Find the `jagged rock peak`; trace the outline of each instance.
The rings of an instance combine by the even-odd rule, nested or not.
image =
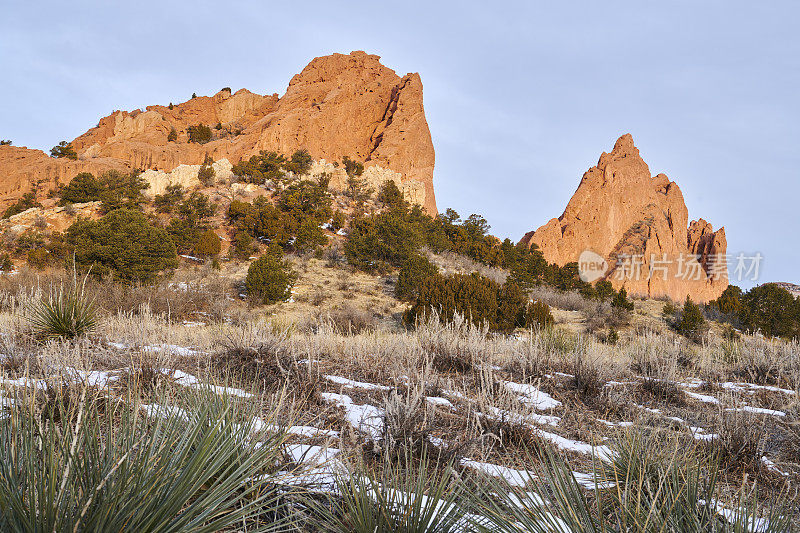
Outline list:
[[[716,231],[703,218],[688,224],[688,212],[680,188],[664,174],[653,176],[629,133],[618,138],[610,154],[603,151],[596,165],[586,172],[563,214],[524,236],[521,242],[539,247],[547,260],[561,265],[579,260],[583,252],[595,253],[607,262],[608,268],[602,276],[618,287],[625,286],[629,292],[652,297],[667,296],[680,301],[688,295],[697,301],[705,302],[717,297],[728,285],[725,255],[727,246],[724,228]]]

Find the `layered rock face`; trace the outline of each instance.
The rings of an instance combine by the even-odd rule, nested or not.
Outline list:
[[[414,191],[414,200],[433,214],[437,213],[433,184],[434,150],[423,107],[421,79],[415,72],[401,77],[380,63],[378,56],[354,52],[316,58],[291,80],[285,95],[259,95],[243,89],[233,94],[226,88],[211,97],[198,97],[174,106],[150,106],[143,110],[114,112],[71,143],[80,157],[77,161],[50,158],[42,151],[0,145],[0,202],[8,204],[38,184],[40,192],[69,181],[80,171],[98,172],[108,169],[135,168],[169,172],[181,165],[199,165],[207,153],[216,161],[224,159],[234,163],[265,150],[273,150],[286,154],[305,147],[315,160],[340,161],[345,156],[364,163],[367,171],[372,167],[399,175],[404,190]],[[188,142],[187,127],[204,123],[212,128],[215,139],[203,145]],[[176,142],[167,141],[172,128],[178,133]]]
[[[522,243],[539,246],[547,260],[561,265],[595,256],[588,251],[600,256],[607,262],[607,269],[597,276],[610,280],[616,288],[625,287],[629,293],[652,297],[667,296],[681,302],[688,294],[694,301],[705,302],[717,298],[728,285],[726,254],[727,245],[724,228],[714,231],[711,225],[702,219],[688,223],[688,212],[680,189],[662,173],[652,177],[646,163],[642,159],[629,133],[618,139],[611,153],[602,153],[597,165],[586,172],[563,214],[523,237]]]

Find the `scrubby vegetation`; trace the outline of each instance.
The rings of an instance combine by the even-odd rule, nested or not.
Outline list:
[[[78,156],[71,143],[69,143],[66,141],[61,141],[60,143],[52,148],[50,152],[50,156],[56,158],[65,158],[73,160],[77,160]]]
[[[212,168],[213,161],[210,156],[206,154],[199,170],[198,175],[198,179],[203,185],[208,186],[212,186],[214,183],[215,175],[215,171],[213,167]]]
[[[98,326],[72,341],[37,341],[5,320],[0,329],[14,364],[5,364],[4,419],[0,426],[0,453],[7,482],[0,488],[1,524],[29,524],[32,529],[79,530],[138,525],[142,513],[168,530],[187,530],[378,531],[454,529],[460,531],[651,531],[792,531],[796,525],[794,407],[790,387],[798,386],[796,362],[778,346],[756,337],[699,345],[665,334],[627,332],[614,347],[558,328],[534,328],[518,338],[493,334],[458,317],[446,324],[431,317],[412,331],[334,331],[324,317],[309,327],[254,320],[203,327],[176,324],[169,313],[156,315],[145,306],[134,315],[107,308],[107,289],[97,302]],[[738,351],[740,365],[760,354],[781,372],[761,380],[744,382],[726,355]],[[19,279],[2,288],[32,303],[39,301]],[[760,412],[735,411],[744,405],[772,410]],[[767,382],[777,383],[772,389],[751,389]],[[646,377],[659,368],[659,381]]]
[[[34,207],[41,207],[42,205],[37,199],[34,192],[27,192],[15,203],[8,207],[3,213],[2,219],[8,218],[12,216],[23,212]]]
[[[328,221],[332,214],[330,195],[327,190],[327,184],[308,180],[300,180],[289,185],[278,193],[275,204],[265,197],[256,198],[252,204],[235,200],[231,202],[228,211],[228,220],[234,228],[236,238],[245,242],[248,238],[239,234],[245,234],[252,239],[277,244],[286,250],[309,251],[325,243],[327,240],[320,226]]]
[[[550,325],[554,322],[546,305],[538,302],[531,303],[521,289],[514,283],[510,281],[501,286],[495,282],[478,274],[463,275],[459,274],[447,277],[435,273],[422,280],[415,303],[408,311],[405,318],[407,323],[414,323],[434,313],[446,321],[457,315],[465,317],[476,325],[486,324],[490,330],[511,331],[517,328],[526,328]]]
[[[232,172],[245,182],[261,184],[278,183],[283,181],[287,172],[291,172],[299,176],[306,174],[310,168],[313,161],[308,150],[302,149],[295,152],[288,158],[274,151],[262,151],[259,155],[253,156],[248,160],[244,160],[233,166]]]
[[[78,267],[98,277],[110,275],[126,282],[137,281],[152,281],[160,272],[177,266],[175,246],[165,231],[151,224],[145,215],[138,211],[126,209],[120,209],[111,212],[97,221],[79,219],[66,230],[66,241],[74,247],[74,260]]]
[[[720,297],[707,306],[712,316],[722,319],[736,326],[752,332],[760,332],[765,335],[781,337],[788,339],[800,338],[800,301],[787,290],[775,284],[768,283],[753,288],[745,293],[738,287],[732,285],[728,287]]]
[[[138,209],[145,200],[143,193],[148,187],[147,182],[142,179],[138,171],[124,173],[113,169],[104,173],[97,178],[90,173],[80,173],[68,184],[57,191],[56,195],[60,197],[59,205],[65,205],[95,201],[100,201],[103,212],[107,213],[117,209]]]
[[[549,265],[539,250],[492,237],[487,221],[477,214],[463,219],[451,209],[434,218],[408,203],[392,181],[373,195],[362,164],[345,157],[346,190],[335,196],[326,176],[309,175],[313,162],[307,150],[287,156],[268,151],[234,165],[232,181],[248,182],[226,191],[215,184],[210,156],[202,163],[200,184],[193,190],[170,184],[150,201],[139,173],[80,174],[55,195],[64,212],[32,219],[24,231],[5,233],[1,270],[18,272],[0,276],[0,410],[0,510],[0,529],[56,530],[427,531],[763,531],[788,531],[797,526],[795,485],[800,479],[800,433],[797,299],[773,284],[743,292],[732,286],[711,305],[636,299],[604,279],[591,286],[578,278],[577,265]],[[23,199],[15,211],[37,200],[34,194]]]
[[[201,144],[205,144],[211,141],[213,137],[212,129],[208,126],[203,124],[195,124],[197,125],[192,125],[187,128],[188,140],[191,142]]]
[[[287,300],[291,293],[291,287],[296,277],[289,264],[283,259],[281,249],[276,246],[271,246],[267,252],[249,266],[245,283],[248,295],[252,301],[263,304],[270,304]]]

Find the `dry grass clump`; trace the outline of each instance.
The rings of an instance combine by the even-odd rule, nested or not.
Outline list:
[[[171,363],[164,353],[154,352],[132,352],[129,362],[119,376],[115,383],[115,387],[121,387],[127,390],[149,395],[160,389],[165,384],[169,383],[170,379],[166,371],[170,369]]]
[[[439,372],[449,372],[466,373],[476,368],[482,363],[491,364],[492,355],[487,349],[487,338],[489,334],[487,326],[477,326],[457,314],[452,322],[446,323],[441,323],[436,314],[432,312],[431,316],[416,325],[415,336],[432,367]]]
[[[285,389],[292,395],[294,400],[306,406],[320,404],[319,394],[324,380],[322,376],[317,362],[310,359],[300,360],[293,354],[290,341],[291,329],[272,324],[262,323],[233,329],[218,341],[219,348],[211,357],[211,364],[215,374],[222,375],[246,387],[256,386],[265,391],[273,392]]]
[[[594,399],[604,390],[605,385],[608,380],[608,375],[602,363],[598,358],[588,355],[585,350],[576,350],[571,358],[570,365],[564,372],[572,375],[567,381],[568,385],[577,391],[584,402]]]
[[[220,320],[224,313],[219,307],[229,307],[232,294],[230,283],[215,273],[189,281],[180,282],[165,280],[155,284],[125,284],[109,279],[99,280],[89,277],[83,284],[85,299],[94,302],[99,311],[107,315],[122,313],[136,314],[147,308],[151,313],[163,316],[171,320],[182,320],[215,317]],[[64,273],[40,274],[24,269],[14,276],[0,276],[0,309],[14,312],[31,300],[39,300],[43,294],[52,293],[60,287],[74,282],[74,278]]]
[[[638,385],[638,392],[643,396],[658,402],[662,402],[680,406],[685,405],[685,395],[682,389],[673,381],[666,379],[660,379],[649,377],[641,381]]]
[[[576,291],[562,291],[548,285],[543,284],[532,287],[529,292],[530,299],[542,302],[554,308],[572,311],[580,311],[584,313],[588,316],[606,309],[607,306],[610,310],[610,304],[599,302],[586,298]]]
[[[346,303],[336,308],[328,310],[317,315],[317,324],[324,323],[329,323],[336,332],[345,335],[356,335],[370,330],[374,330],[378,325],[378,321],[373,313],[365,309],[359,308],[349,303]]]
[[[631,313],[627,310],[611,306],[609,302],[605,301],[603,302],[594,302],[596,307],[587,314],[586,327],[587,332],[598,334],[604,330],[608,331],[603,337],[607,341],[613,343],[610,339],[614,336],[612,333],[628,325],[631,321]]]
[[[780,448],[780,455],[786,461],[795,464],[800,464],[800,421],[796,416],[792,416],[789,420],[781,421],[779,425],[782,435],[782,444]]]
[[[386,458],[392,462],[420,456],[426,448],[430,447],[427,439],[431,429],[428,422],[428,410],[422,388],[416,386],[409,388],[404,395],[393,389],[383,401],[384,417],[383,433],[380,439]]]
[[[464,274],[477,273],[492,280],[501,285],[505,282],[509,275],[507,270],[488,266],[482,263],[477,262],[466,256],[448,251],[436,254],[426,248],[423,252],[427,259],[437,266],[445,275],[456,274]]]
[[[724,410],[719,413],[716,431],[718,437],[711,441],[710,448],[717,456],[724,467],[730,471],[738,473],[744,472],[756,474],[761,470],[767,437],[767,418],[746,411]]]
[[[511,345],[510,349],[506,351],[507,359],[504,366],[505,370],[521,379],[534,378],[540,377],[553,370],[554,362],[553,353],[549,350],[549,346],[543,341],[539,330],[531,330],[518,342]]]
[[[125,285],[110,281],[94,282],[87,287],[99,306],[109,314],[124,313],[137,313],[146,306],[154,314],[163,316],[171,320],[185,320],[202,318],[206,320],[213,318],[220,320],[224,319],[224,313],[219,310],[219,303],[228,301],[231,297],[231,286],[221,278],[210,277],[192,282],[176,282],[164,281],[156,285]]]
[[[754,337],[748,337],[738,341],[727,341],[739,348],[731,350],[732,367],[731,371],[735,376],[754,383],[780,385],[796,388],[800,385],[800,363],[797,355],[800,351],[800,344],[796,339],[790,342],[762,339]]]
[[[663,379],[673,377],[678,374],[679,362],[682,358],[680,342],[677,338],[671,338],[646,329],[642,334],[636,336],[621,350],[629,359],[632,370],[646,377]]]
[[[34,373],[40,371],[39,359],[36,354],[38,343],[32,336],[27,333],[20,320],[12,322],[8,330],[3,332],[4,334],[0,336],[0,351],[4,356],[0,361],[0,366],[5,372],[17,375],[23,373]]]

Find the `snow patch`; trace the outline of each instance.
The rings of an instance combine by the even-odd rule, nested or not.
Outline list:
[[[345,388],[355,388],[369,390],[377,390],[386,391],[391,390],[392,387],[376,384],[357,381],[338,376],[330,375],[324,375],[325,378],[330,381],[340,385]]]
[[[521,384],[508,381],[502,381],[504,387],[511,392],[518,394],[519,400],[537,410],[549,410],[562,406],[561,402],[553,398],[548,394],[529,384]]]
[[[346,420],[356,429],[366,434],[373,440],[378,440],[383,434],[385,410],[368,404],[362,405],[356,405],[349,396],[341,394],[331,393],[322,393],[321,396],[324,401],[335,404],[344,410]]]

